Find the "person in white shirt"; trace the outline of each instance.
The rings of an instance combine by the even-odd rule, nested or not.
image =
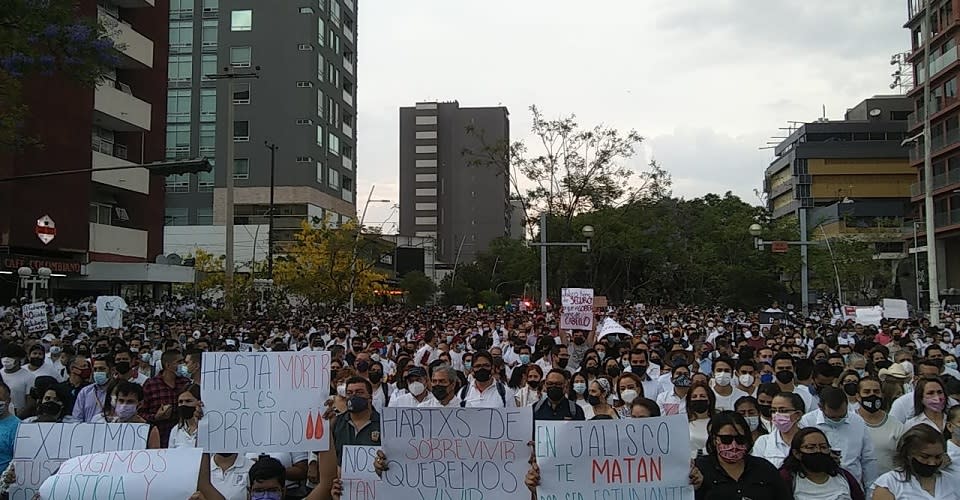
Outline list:
[[[473,380],[466,386],[459,391],[458,395],[461,400],[460,407],[500,408],[511,408],[516,407],[516,403],[514,391],[508,388],[503,382],[496,380],[493,376],[493,357],[489,352],[481,351],[475,353],[472,362],[472,370]]]
[[[662,392],[658,395],[656,401],[661,410],[662,415],[667,416],[687,413],[686,404],[686,397],[692,383],[690,375],[689,368],[684,364],[676,364],[672,369],[670,381],[674,387],[670,390]]]
[[[789,454],[791,441],[800,428],[799,422],[806,409],[803,399],[797,394],[792,392],[782,392],[773,398],[771,413],[771,420],[773,428],[770,433],[759,437],[755,443],[751,452],[755,456],[766,459],[778,469]]]
[[[625,372],[636,374],[640,378],[643,389],[643,396],[655,401],[661,392],[661,384],[659,380],[659,367],[651,367],[649,361],[647,349],[634,348],[630,353],[629,358],[629,367],[625,368]]]
[[[10,398],[11,414],[15,411],[18,416],[26,417],[27,403],[27,396],[35,381],[35,374],[22,367],[22,361],[26,354],[23,348],[17,344],[10,343],[4,349],[0,361],[2,368],[0,375],[3,381],[10,389]]]
[[[44,344],[38,342],[31,346],[28,351],[28,363],[25,367],[35,378],[41,376],[49,376],[55,378],[58,382],[62,382],[64,378],[62,371],[58,369],[56,364],[51,361],[46,357]]]
[[[736,384],[735,388],[740,391],[751,396],[756,396],[757,389],[760,385],[756,364],[753,360],[747,359],[741,359],[737,361],[735,376]]]
[[[541,367],[536,364],[530,364],[520,368],[525,371],[521,378],[524,384],[516,393],[517,407],[532,406],[541,400],[543,396],[541,388],[541,383],[543,379],[543,373]]]
[[[898,452],[893,463],[898,464],[896,468],[880,476],[874,484],[872,500],[924,499],[929,500],[955,500],[957,496],[957,485],[960,478],[954,467],[948,467],[947,452],[942,435],[930,426],[922,425],[911,428],[904,433],[897,448]]]
[[[430,331],[425,334],[424,340],[424,344],[416,353],[413,360],[416,366],[422,367],[426,367],[439,358],[440,351],[437,347],[437,340],[435,332]]]
[[[749,394],[740,390],[733,385],[733,362],[730,358],[721,357],[713,361],[713,379],[710,386],[716,396],[715,407],[716,411],[730,411],[734,410],[734,404],[740,398]]]
[[[803,416],[800,421],[800,427],[817,427],[826,435],[834,450],[839,450],[840,465],[867,486],[871,485],[878,476],[877,461],[872,441],[863,420],[855,413],[848,414],[848,403],[846,395],[843,391],[834,387],[824,387],[820,394],[820,405],[818,409]]]
[[[878,379],[871,377],[864,377],[859,384],[858,400],[859,404],[855,413],[862,418],[872,441],[877,459],[877,471],[885,471],[893,469],[893,457],[896,451],[897,443],[903,430],[903,424],[890,416],[883,410],[884,404],[881,384]]]
[[[804,401],[805,408],[814,408],[815,402],[813,397],[806,386],[798,385],[796,383],[795,365],[793,356],[782,351],[774,357],[773,363],[773,367],[777,384],[783,392],[792,392],[799,395]]]
[[[214,488],[222,495],[225,500],[248,500],[248,475],[253,462],[236,453],[217,453],[211,457],[211,466],[210,481]]]
[[[441,365],[434,368],[431,378],[431,392],[433,397],[420,403],[418,407],[435,407],[456,408],[460,407],[460,399],[457,393],[459,385],[459,378],[455,369],[448,365]]]
[[[398,394],[391,398],[388,407],[416,407],[425,401],[433,398],[428,385],[428,380],[426,371],[422,368],[418,366],[408,367],[405,377],[407,385],[407,391],[401,394]]]
[[[922,378],[916,383],[916,387],[911,395],[913,396],[915,416],[909,419],[904,423],[904,427],[908,429],[914,426],[924,424],[928,425],[943,433],[947,419],[946,414],[948,399],[946,389],[941,379],[937,378]]]
[[[574,373],[568,365],[569,365],[570,356],[566,345],[556,344],[551,347],[550,354],[544,356],[535,363],[546,373],[555,368],[566,370],[571,373]]]

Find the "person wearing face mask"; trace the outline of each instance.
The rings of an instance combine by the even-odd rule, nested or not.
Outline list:
[[[832,454],[831,445],[826,435],[819,429],[811,427],[800,430],[792,440],[790,452],[780,469],[780,476],[792,492],[794,500],[818,500],[826,498],[838,499],[865,500],[865,494],[857,478],[844,468],[840,467]]]
[[[588,403],[586,398],[587,394],[589,381],[586,375],[582,372],[578,372],[571,377],[568,395],[568,399],[578,404],[583,410],[587,420],[593,417],[592,410],[592,406]]]
[[[419,404],[418,407],[424,407],[428,408],[432,407],[451,408],[460,407],[460,401],[457,395],[457,391],[459,384],[459,379],[456,371],[449,365],[440,365],[433,369],[431,377],[431,393],[433,397],[426,400]]]
[[[143,398],[142,387],[132,382],[126,381],[115,381],[109,387],[109,397],[104,405],[103,412],[95,417],[92,422],[97,423],[105,422],[116,423],[147,423],[137,413]],[[154,446],[159,447],[159,443],[153,443]]]
[[[29,348],[28,352],[26,369],[35,377],[48,376],[55,378],[60,383],[63,379],[61,373],[56,368],[55,364],[47,359],[45,352],[45,346],[41,343],[36,343]]]
[[[738,399],[735,403],[735,410],[742,415],[747,422],[755,442],[761,436],[768,434],[768,428],[761,423],[761,416],[759,402],[751,396],[745,396]]]
[[[860,417],[856,414],[848,415],[848,404],[846,394],[841,390],[834,387],[826,387],[821,391],[819,408],[803,416],[798,424],[801,428],[816,427],[824,433],[832,444],[834,450],[839,450],[840,465],[847,470],[865,486],[869,486],[878,476],[877,459],[869,432]]]
[[[753,360],[746,358],[740,358],[736,364],[736,371],[734,374],[735,388],[749,396],[755,396],[757,389],[760,384],[760,380],[757,376],[757,365]]]
[[[566,397],[565,391],[568,373],[561,369],[554,369],[548,372],[543,382],[543,388],[546,396],[533,406],[533,412],[534,420],[585,420],[584,413],[580,406]]]
[[[374,407],[377,411],[381,411],[383,407],[389,406],[392,393],[393,392],[389,384],[384,381],[384,365],[379,361],[371,361],[367,376],[368,380],[371,382],[373,395],[373,403]]]
[[[930,500],[956,499],[957,485],[960,479],[952,468],[946,468],[947,463],[945,442],[942,434],[930,426],[920,425],[909,429],[901,436],[894,459],[894,469],[881,475],[874,484],[872,500],[923,499]]]
[[[660,370],[659,366],[651,366],[648,356],[648,351],[644,349],[634,348],[629,355],[629,367],[625,370],[636,375],[637,375],[642,382],[644,396],[655,400],[661,391],[661,385],[658,379],[660,375]]]
[[[179,396],[190,383],[190,379],[183,375],[187,370],[183,363],[183,357],[178,350],[168,350],[162,354],[160,360],[163,368],[159,374],[149,379],[143,386],[144,398],[139,411],[140,416],[159,430],[160,446],[165,448],[171,431],[178,422],[176,410]]]
[[[875,454],[877,458],[877,471],[884,471],[892,469],[894,456],[897,443],[903,430],[903,424],[891,417],[884,409],[884,399],[880,381],[873,377],[864,377],[860,382],[858,387],[859,391],[857,396],[859,404],[856,414],[863,420],[873,445]]]
[[[0,383],[0,471],[5,471],[12,461],[18,428],[21,422],[19,418],[10,412],[11,396],[10,388],[4,383]]]
[[[706,384],[698,382],[692,385],[686,396],[686,405],[689,428],[691,458],[695,458],[699,454],[703,452],[707,438],[707,430],[708,424],[716,412],[715,406],[716,402],[714,394]]]
[[[775,374],[775,380],[780,388],[781,392],[792,392],[797,394],[803,399],[805,407],[811,408],[815,406],[814,398],[807,387],[796,383],[795,360],[792,355],[782,352],[774,356],[773,367]]]
[[[500,408],[509,408],[516,407],[516,398],[513,390],[508,388],[503,382],[494,379],[494,358],[489,352],[479,351],[472,357],[472,380],[460,390],[458,395],[461,400],[461,407]]]
[[[319,482],[317,486],[308,498],[313,498],[314,493],[320,494],[319,498],[327,498],[326,494],[332,491],[338,495],[342,492],[342,482],[339,478],[338,466],[342,463],[344,445],[381,446],[381,415],[373,409],[371,403],[371,386],[368,380],[358,377],[352,377],[346,381],[347,412],[334,417],[330,424],[332,431],[331,444],[328,450],[317,453]],[[386,455],[379,450],[373,466],[381,471],[386,469]]]
[[[128,350],[123,350],[114,354],[114,366],[115,378],[120,381],[128,381],[142,386],[148,379],[146,375],[139,373],[135,370],[135,366],[132,361],[132,353]]]
[[[177,424],[171,431],[167,448],[193,448],[197,446],[197,432],[199,421],[202,416],[202,404],[200,396],[200,385],[190,384],[178,395],[176,411]],[[160,436],[159,431],[155,426],[151,431],[148,444],[160,445]]]
[[[543,377],[543,372],[539,365],[535,364],[524,365],[522,380],[524,385],[516,391],[516,402],[518,407],[532,406],[541,400],[543,396],[541,389],[541,384]]]
[[[725,411],[734,410],[734,405],[735,401],[749,394],[734,386],[733,359],[722,357],[713,361],[713,378],[710,384],[712,390],[716,397],[716,411]]]
[[[78,355],[69,357],[65,361],[67,379],[63,382],[58,384],[57,388],[65,397],[64,402],[66,413],[72,415],[76,398],[82,388],[89,384],[92,374],[92,370],[87,359]]]
[[[7,385],[11,392],[11,403],[13,407],[10,411],[25,418],[27,407],[27,396],[35,381],[35,375],[27,369],[22,367],[22,360],[27,356],[23,348],[16,344],[11,343],[4,347],[0,362],[2,362],[2,370],[0,374],[3,382]]]
[[[592,415],[588,420],[613,419],[617,419],[621,418],[617,410],[609,404],[608,399],[611,392],[611,383],[609,379],[605,377],[599,377],[590,383],[588,389],[587,402],[590,406]]]
[[[431,393],[428,384],[427,374],[425,370],[418,366],[413,366],[408,368],[405,378],[407,389],[404,393],[395,395],[388,406],[392,407],[405,408],[416,407],[428,400],[434,399]]]
[[[658,395],[656,400],[661,409],[662,414],[666,416],[686,413],[686,397],[692,383],[689,368],[684,364],[675,361],[671,374],[672,390],[662,392]]]
[[[753,452],[756,456],[764,458],[776,467],[782,465],[783,460],[788,456],[791,442],[799,428],[798,423],[806,409],[803,399],[794,392],[782,392],[774,396],[771,409],[772,415],[771,421],[774,428],[769,434],[760,437],[754,445]]]
[[[23,420],[24,423],[50,423],[63,422],[66,414],[64,406],[63,395],[56,390],[54,386],[50,386],[43,390],[35,391],[41,393],[38,402],[36,415]],[[71,419],[67,417],[68,422]]]
[[[595,331],[588,332],[581,330],[573,330],[568,334],[566,330],[560,329],[560,336],[561,344],[566,345],[569,356],[569,368],[571,373],[577,371],[582,366],[585,354],[595,343]]]
[[[908,396],[912,396],[915,416],[907,420],[903,427],[908,429],[916,425],[925,424],[930,426],[940,432],[944,430],[946,423],[946,412],[948,405],[947,393],[942,379],[934,377],[924,377],[917,382],[915,390]]]
[[[78,394],[74,407],[72,415],[75,421],[87,423],[92,422],[95,416],[103,412],[107,394],[107,385],[110,380],[112,358],[106,356],[94,357],[92,366],[93,383],[83,388]]]
[[[706,454],[696,459],[690,473],[691,481],[696,491],[695,495],[698,500],[704,500],[748,498],[752,500],[784,500],[792,498],[792,494],[774,466],[765,460],[749,453],[753,442],[747,423],[741,415],[735,412],[719,412],[712,420],[706,443]]]

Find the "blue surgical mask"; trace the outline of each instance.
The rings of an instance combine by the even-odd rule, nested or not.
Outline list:
[[[529,363],[530,359],[530,355],[528,354],[520,354],[519,356],[521,364],[525,364]]]
[[[105,372],[93,372],[93,380],[96,385],[101,385],[101,386],[106,384],[108,380],[108,374]]]
[[[261,492],[251,492],[250,499],[253,500],[282,500],[283,496],[281,492],[275,491],[265,491]]]
[[[176,372],[178,376],[188,378],[190,377],[190,373],[185,364],[179,364]]]
[[[466,370],[470,370],[472,367],[472,362],[470,361],[466,361],[462,364],[464,364],[464,369]]]
[[[953,361],[949,361],[951,362],[945,362],[944,365],[947,369],[948,368],[956,370],[958,365],[957,362]]]
[[[763,383],[770,383],[772,382],[774,378],[773,374],[767,373],[763,373],[760,377],[760,382]]]

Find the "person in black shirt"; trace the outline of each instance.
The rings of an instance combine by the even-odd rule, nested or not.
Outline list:
[[[337,488],[343,487],[338,475],[338,467],[342,459],[343,445],[381,446],[380,438],[381,424],[380,414],[372,406],[372,386],[367,379],[355,376],[346,380],[347,411],[337,416],[331,421],[332,439],[330,450],[318,452],[318,464],[321,481],[314,491],[326,493],[331,491],[335,483]]]
[[[567,384],[566,371],[555,368],[549,371],[543,382],[543,386],[546,396],[534,405],[533,410],[534,420],[585,420],[585,414],[579,405],[567,398],[565,388]]]

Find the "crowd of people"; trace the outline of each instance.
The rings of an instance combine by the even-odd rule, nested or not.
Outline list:
[[[176,299],[127,303],[121,328],[96,328],[98,312],[93,299],[73,303],[47,301],[49,327],[43,332],[27,334],[17,302],[0,309],[0,467],[9,481],[17,471],[9,469],[19,422],[125,422],[150,424],[148,448],[196,447],[203,406],[200,379],[203,352],[321,350],[332,353],[331,393],[317,396],[329,405],[333,444],[326,453],[221,453],[204,456],[195,500],[339,498],[338,466],[344,445],[379,445],[380,413],[384,407],[490,408],[531,406],[535,420],[627,419],[686,414],[690,436],[690,479],[698,499],[953,499],[960,491],[960,416],[960,374],[957,370],[960,314],[947,311],[937,327],[924,320],[881,320],[877,325],[862,325],[831,310],[818,310],[805,317],[774,305],[763,311],[738,311],[721,308],[625,306],[598,311],[596,323],[608,317],[623,327],[619,333],[558,329],[559,312],[526,312],[498,309],[385,307],[327,312],[292,306],[278,314],[261,311],[234,321],[213,318],[204,304]],[[533,458],[525,481],[534,496],[541,477]],[[380,452],[374,464],[381,473],[389,460]]]

